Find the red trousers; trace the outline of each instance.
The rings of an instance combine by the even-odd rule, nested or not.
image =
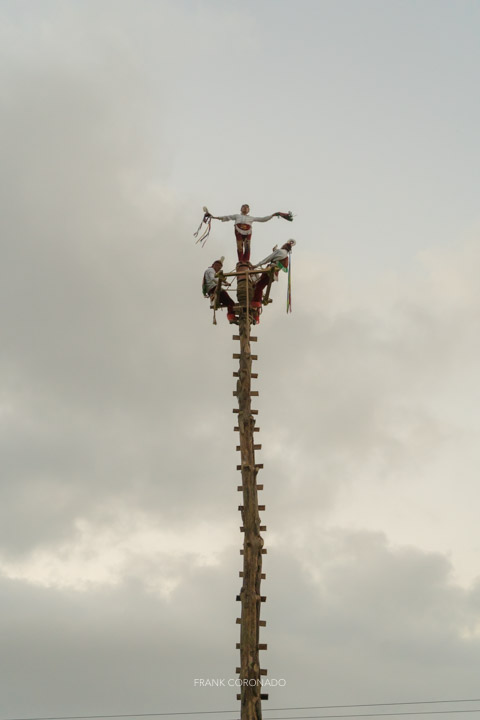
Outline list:
[[[262,303],[263,290],[269,284],[270,277],[268,273],[262,273],[260,278],[256,284],[254,290],[253,301]]]
[[[226,291],[222,289],[219,294],[218,301],[218,305],[221,307],[227,307],[229,313],[233,313],[234,300],[232,299]],[[215,292],[214,288],[209,294],[212,299]]]
[[[235,227],[235,234],[237,245],[237,253],[239,262],[243,261],[248,262],[250,259],[250,249],[251,233],[247,235],[242,235]]]

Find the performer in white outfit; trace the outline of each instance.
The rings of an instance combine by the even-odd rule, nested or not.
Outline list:
[[[252,227],[253,222],[266,222],[270,220],[274,217],[281,217],[292,222],[293,218],[291,211],[288,213],[276,212],[270,215],[262,217],[255,217],[250,215],[250,207],[245,203],[241,208],[240,214],[236,214],[223,216],[217,216],[209,215],[213,219],[217,219],[223,222],[230,221],[234,221],[234,227],[237,246],[237,253],[239,262],[248,262],[250,258]]]
[[[271,265],[275,266],[275,279],[278,278],[279,269],[287,273],[289,264],[289,255],[296,243],[292,238],[280,248],[276,249],[268,256],[254,266],[255,268],[260,266]],[[263,271],[255,286],[252,303],[252,307],[257,308],[261,307],[262,301],[263,291],[270,279],[270,274]]]

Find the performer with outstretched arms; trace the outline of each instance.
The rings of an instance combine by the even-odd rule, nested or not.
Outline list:
[[[241,206],[240,214],[236,214],[224,216],[214,216],[209,213],[211,218],[220,220],[223,222],[230,221],[234,221],[235,234],[237,245],[237,250],[238,260],[246,262],[250,261],[250,256],[252,229],[252,223],[257,222],[266,222],[270,220],[274,217],[281,217],[292,222],[293,216],[291,212],[286,213],[276,212],[270,215],[263,217],[254,217],[249,215],[250,211],[250,207],[246,204]]]

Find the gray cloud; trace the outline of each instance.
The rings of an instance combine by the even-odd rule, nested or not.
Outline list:
[[[4,7],[0,108],[4,140],[0,170],[0,594],[2,600],[2,712],[6,716],[236,707],[232,691],[198,691],[191,686],[194,677],[232,677],[238,657],[235,595],[240,588],[236,438],[231,353],[236,350],[223,312],[214,328],[206,302],[200,296],[201,273],[221,253],[233,264],[234,247],[231,227],[217,225],[204,251],[193,244],[198,208],[211,197],[220,206],[246,187],[258,204],[277,202],[280,183],[301,203],[311,201],[316,182],[292,183],[292,168],[303,174],[298,159],[280,152],[274,132],[260,154],[251,114],[246,132],[238,138],[237,110],[220,106],[201,120],[207,84],[201,73],[219,63],[216,53],[203,43],[208,62],[199,62],[197,38],[235,45],[230,41],[241,18],[214,5],[186,26],[185,13],[166,3],[42,3],[42,10]],[[462,514],[447,533],[446,509],[460,511],[468,480],[479,458],[475,454],[475,377],[478,368],[478,251],[475,244],[431,251],[409,273],[353,284],[327,242],[320,252],[316,233],[333,219],[300,212],[291,233],[300,234],[293,265],[294,315],[285,318],[285,278],[274,289],[274,304],[266,310],[257,332],[263,477],[269,550],[266,560],[267,665],[271,677],[287,677],[287,691],[270,693],[275,705],[438,697],[439,687],[470,695],[477,684],[479,587],[454,584],[453,565],[443,552],[426,552],[436,542],[405,526],[410,546],[391,540],[396,509],[408,518],[414,506],[434,515],[438,511],[443,535],[459,536]],[[245,71],[242,48],[232,47],[229,59],[215,77],[223,98],[229,95],[232,69],[239,80]],[[268,225],[255,235],[254,255],[290,232],[284,225]],[[221,169],[235,139],[248,160],[231,178]],[[452,499],[444,489],[451,464],[456,467],[460,483]],[[263,57],[261,32],[251,37],[249,64]],[[266,189],[262,174],[252,170],[252,159],[279,174]],[[337,186],[336,210],[347,202],[338,184],[318,179],[323,188]],[[255,83],[257,106],[265,109],[271,100]],[[209,156],[210,124],[221,137]],[[398,488],[405,488],[404,505],[395,506]],[[184,100],[193,70],[192,99]],[[358,519],[345,522],[344,506]],[[335,166],[339,179],[348,164]]]

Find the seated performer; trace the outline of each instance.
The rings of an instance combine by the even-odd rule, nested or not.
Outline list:
[[[278,274],[280,269],[287,273],[289,262],[289,255],[297,242],[291,239],[278,249],[274,249],[272,253],[254,266],[255,268],[266,265],[275,266],[275,279],[278,279]],[[253,308],[260,308],[262,303],[263,291],[270,281],[270,273],[266,272],[262,272],[260,277],[255,285],[253,299],[251,304]]]
[[[219,273],[223,266],[224,256],[220,260],[214,261],[210,267],[206,269],[203,277],[202,286],[202,292],[205,297],[209,297],[211,301],[211,307],[214,307],[215,295],[218,283],[217,273]],[[221,289],[217,301],[218,306],[223,307],[227,307],[227,318],[230,323],[234,323],[236,319],[233,308],[234,304],[234,301],[225,290]],[[223,280],[222,284],[228,285],[227,281]]]
[[[287,213],[277,212],[264,217],[254,217],[249,215],[250,209],[249,205],[245,204],[241,206],[240,214],[236,214],[224,216],[214,216],[209,214],[212,219],[218,219],[223,222],[232,220],[235,224],[234,228],[237,245],[237,253],[239,261],[249,261],[250,257],[250,253],[252,230],[252,222],[266,222],[270,220],[274,217],[280,217],[292,221],[293,217],[291,212]]]

